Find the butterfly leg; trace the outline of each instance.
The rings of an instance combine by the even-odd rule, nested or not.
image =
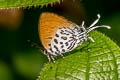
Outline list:
[[[50,55],[47,55],[49,63],[50,63],[51,60]]]
[[[47,50],[44,50],[44,54],[47,55],[49,63],[51,62],[49,61],[54,61],[55,62],[54,56],[50,54]]]
[[[95,42],[93,38],[92,37],[88,37],[88,39],[89,39],[93,42]]]
[[[54,63],[55,63],[55,59],[54,56],[51,55],[51,58]]]
[[[55,59],[53,55],[48,55],[50,54],[47,55],[49,63],[52,61],[55,62]]]

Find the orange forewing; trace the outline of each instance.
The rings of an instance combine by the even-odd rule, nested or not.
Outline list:
[[[75,24],[74,24],[63,17],[57,15],[52,13],[42,13],[40,17],[39,24],[39,30],[38,28],[39,32],[39,36],[42,43],[44,47],[49,49],[50,47],[47,45],[50,44],[52,39],[55,35],[58,29],[58,28],[63,27],[74,27]]]

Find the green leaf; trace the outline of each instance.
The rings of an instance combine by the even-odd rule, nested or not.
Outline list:
[[[42,5],[41,6],[47,5],[46,6],[49,4],[51,4],[51,5],[55,2],[60,2],[60,0],[0,0],[0,6],[1,10],[3,8],[16,8],[25,7],[36,6],[34,7]]]
[[[120,48],[111,40],[107,37],[101,33],[94,31],[93,31],[89,34],[95,41],[94,43],[89,40],[86,42],[84,42],[84,43],[69,54],[67,52],[68,55],[63,58],[57,59],[55,63],[51,62],[50,64],[46,64],[44,68],[43,68],[38,80],[120,80]]]

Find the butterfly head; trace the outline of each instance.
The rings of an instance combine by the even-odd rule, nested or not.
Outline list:
[[[96,26],[95,26],[98,22],[100,18],[100,14],[97,15],[98,18],[87,28],[85,28],[85,22],[83,21],[80,27],[78,26],[76,27],[76,31],[79,33],[77,37],[76,37],[78,40],[87,41],[88,38],[91,39],[92,43],[93,42],[95,41],[90,37],[89,38],[88,33],[97,28],[103,27],[109,29],[112,27],[106,25]]]

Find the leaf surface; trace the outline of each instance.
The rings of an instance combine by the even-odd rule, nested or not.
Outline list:
[[[0,0],[0,6],[1,10],[3,8],[16,8],[25,7],[36,6],[34,7],[42,5],[41,6],[47,5],[46,6],[49,4],[51,4],[51,5],[55,2],[60,2],[60,0]]]
[[[44,68],[43,68],[38,80],[120,80],[120,48],[111,40],[103,34],[99,32],[93,31],[89,34],[95,41],[94,43],[89,40],[86,42],[85,42],[80,46],[73,51],[65,54],[69,54],[67,55],[63,58],[57,59],[55,63],[51,62],[50,64],[46,64]]]

